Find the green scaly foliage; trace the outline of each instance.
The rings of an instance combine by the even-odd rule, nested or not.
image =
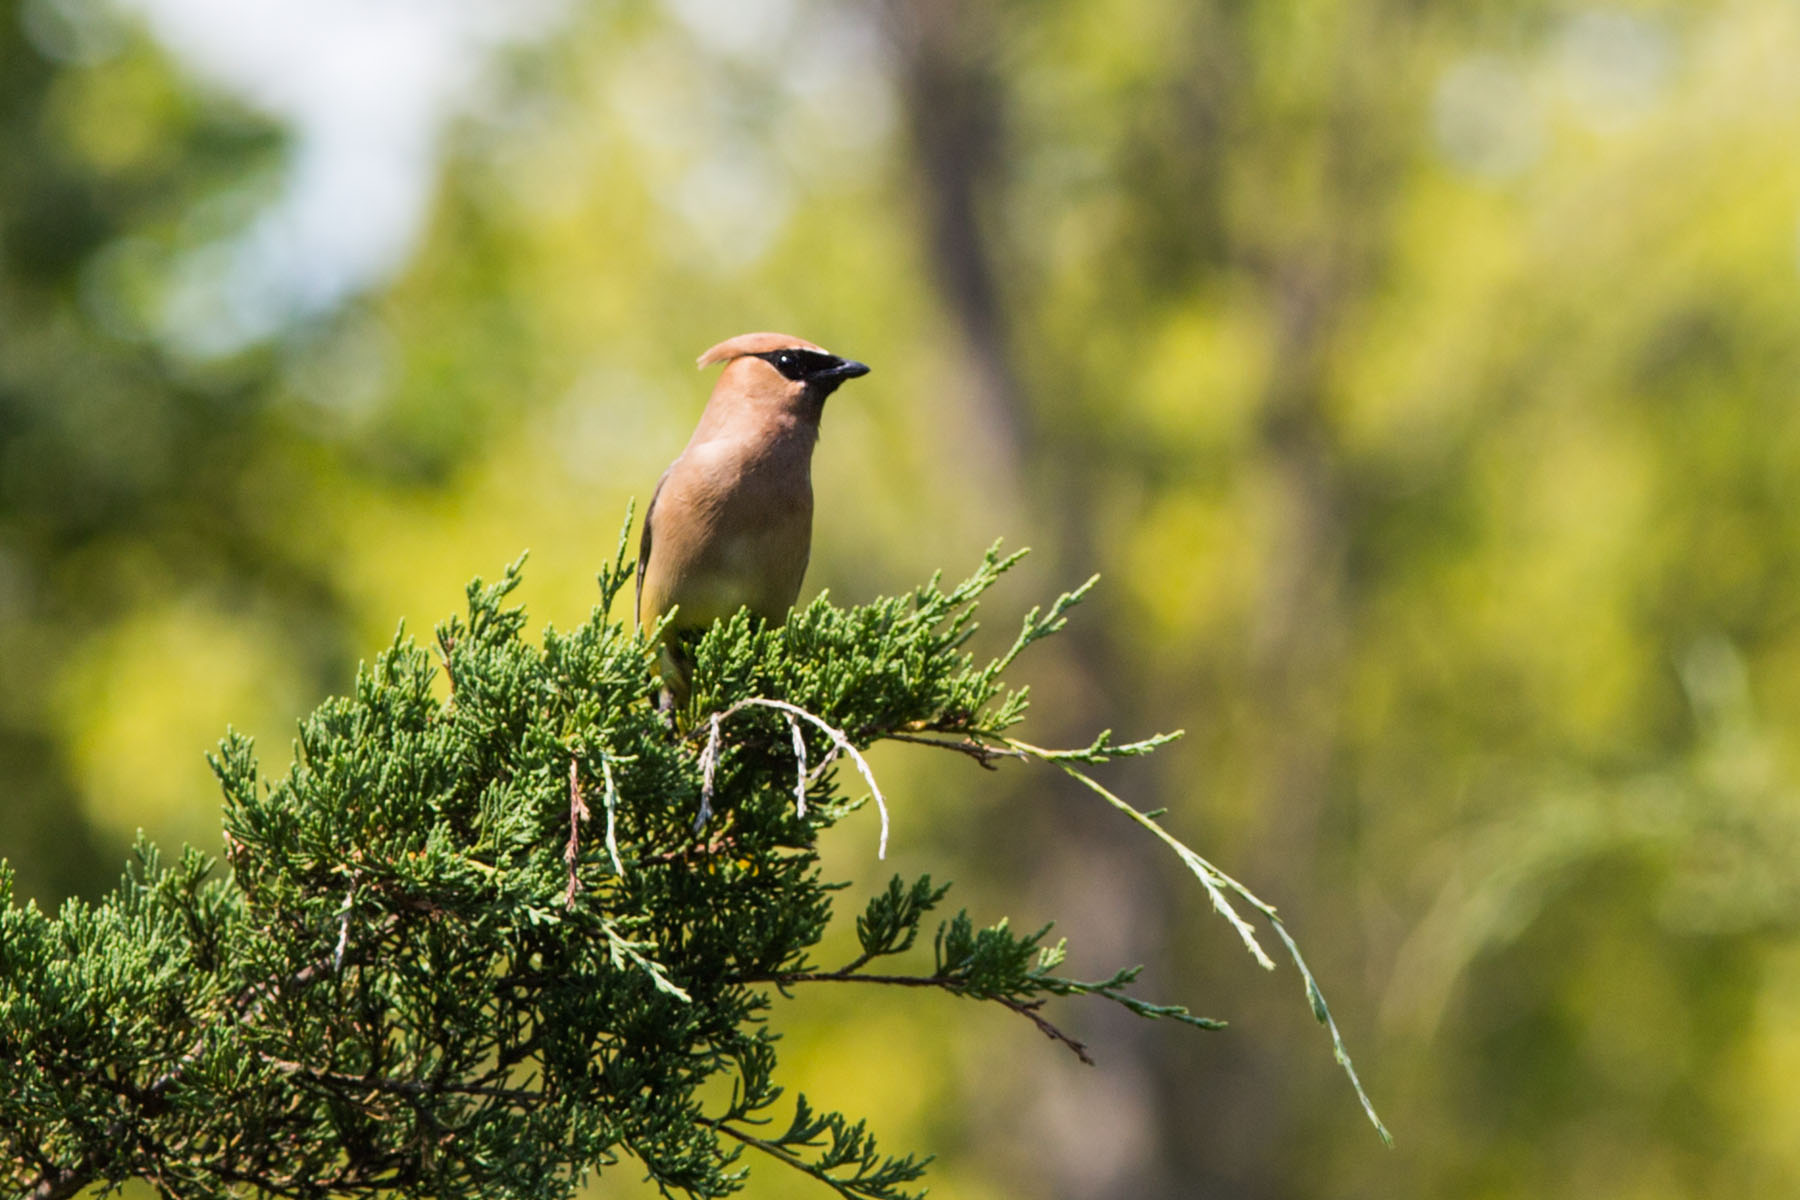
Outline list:
[[[248,739],[231,733],[212,761],[224,788],[227,876],[192,849],[170,867],[146,844],[118,890],[99,904],[68,903],[56,918],[12,900],[10,872],[0,873],[0,1130],[10,1190],[46,1200],[142,1177],[169,1195],[567,1197],[587,1175],[632,1156],[666,1192],[713,1198],[741,1187],[752,1148],[865,1200],[906,1197],[926,1162],[883,1155],[862,1123],[783,1099],[765,1016],[773,994],[828,980],[932,988],[1009,1007],[1085,1058],[1085,1049],[1042,1016],[1046,999],[1087,994],[1203,1029],[1218,1023],[1126,994],[1134,969],[1091,983],[1056,975],[1063,947],[958,913],[937,928],[931,972],[878,974],[869,965],[910,951],[948,888],[897,878],[857,918],[860,955],[832,969],[812,961],[833,909],[815,849],[818,833],[864,805],[841,786],[856,750],[886,736],[938,742],[978,758],[1040,757],[1064,767],[1147,750],[1166,739],[1055,754],[1007,739],[1027,700],[1000,679],[1019,651],[1058,628],[1085,588],[1028,617],[1008,654],[978,666],[964,650],[980,595],[1017,559],[992,552],[969,580],[842,610],[821,597],[777,629],[726,621],[699,642],[692,711],[679,727],[653,709],[650,643],[605,616],[630,577],[622,539],[589,622],[527,642],[524,610],[506,605],[520,570],[469,588],[467,615],[440,626],[433,649],[400,634],[345,696],[327,701],[303,722],[291,771],[265,782]],[[702,1103],[702,1087],[723,1077],[731,1099]],[[1237,884],[1201,875],[1217,903]]]

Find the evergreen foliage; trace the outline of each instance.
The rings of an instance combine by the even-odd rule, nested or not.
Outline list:
[[[912,950],[948,887],[896,878],[856,918],[860,954],[834,969],[812,959],[833,908],[814,848],[818,832],[862,807],[839,780],[845,756],[869,779],[858,749],[886,736],[935,742],[977,757],[1046,757],[1063,767],[1151,749],[1162,740],[1054,754],[1006,738],[1027,703],[1000,675],[1031,642],[1056,630],[1085,588],[1028,617],[1009,653],[980,666],[964,651],[979,597],[1014,560],[991,552],[970,580],[844,610],[820,598],[778,629],[723,622],[700,641],[691,718],[673,723],[653,709],[649,643],[605,616],[629,576],[622,540],[589,622],[528,644],[523,609],[507,606],[520,564],[492,585],[470,585],[467,616],[440,626],[434,652],[400,633],[346,697],[326,701],[302,725],[292,770],[265,783],[248,738],[228,735],[213,762],[225,792],[226,878],[193,849],[169,866],[146,844],[118,890],[99,904],[68,903],[56,918],[12,900],[10,873],[0,874],[0,1136],[10,1191],[46,1199],[143,1177],[167,1195],[355,1195],[561,1197],[628,1154],[667,1192],[719,1197],[740,1187],[752,1147],[857,1198],[905,1196],[926,1163],[882,1154],[862,1123],[783,1099],[766,1014],[773,995],[828,981],[933,988],[1015,1010],[1085,1059],[1085,1049],[1042,1015],[1050,997],[1097,995],[1141,1015],[1212,1029],[1217,1023],[1127,995],[1134,969],[1091,983],[1057,975],[1062,946],[960,913],[939,925],[927,974],[867,970]],[[1174,842],[1251,942],[1225,891],[1264,905]],[[702,1102],[701,1086],[724,1079],[730,1100]]]

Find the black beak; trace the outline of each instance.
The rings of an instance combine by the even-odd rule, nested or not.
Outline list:
[[[834,366],[814,374],[812,378],[818,380],[828,380],[835,384],[850,379],[868,374],[870,369],[867,365],[854,360],[840,359]]]

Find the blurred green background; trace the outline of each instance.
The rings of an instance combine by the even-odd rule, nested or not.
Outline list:
[[[1233,1021],[1211,1036],[1074,1006],[1057,1014],[1099,1057],[1086,1069],[1011,1016],[938,997],[807,994],[779,1009],[789,1085],[871,1120],[887,1149],[935,1151],[934,1197],[1667,1197],[1800,1196],[1800,802],[1800,10],[1788,0],[1597,5],[1545,1],[949,0],[519,0],[3,0],[0,31],[0,848],[41,903],[110,887],[132,833],[218,848],[217,797],[201,755],[232,722],[281,768],[294,721],[389,639],[398,618],[422,632],[525,547],[533,621],[579,622],[624,511],[682,445],[712,380],[688,365],[707,344],[751,328],[790,330],[876,367],[831,403],[815,473],[821,505],[809,586],[851,603],[969,567],[994,536],[1038,551],[989,608],[995,641],[1021,609],[1098,570],[1106,577],[1069,632],[1027,657],[1039,743],[1185,727],[1186,740],[1104,778],[1282,909],[1319,975],[1398,1148],[1369,1131],[1288,968],[1265,976],[1161,849],[1049,775],[883,750],[897,851],[877,864],[872,826],[835,832],[826,868],[867,890],[893,870],[934,872],[982,919],[1058,920],[1083,974],[1142,960],[1146,994]],[[820,1194],[760,1163],[749,1195]],[[596,1196],[648,1195],[629,1161],[594,1185]]]

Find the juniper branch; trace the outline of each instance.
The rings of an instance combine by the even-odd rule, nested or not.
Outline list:
[[[816,857],[818,833],[857,808],[838,778],[848,760],[880,811],[886,851],[889,803],[861,752],[881,738],[937,745],[990,767],[1003,757],[1037,757],[1064,769],[1154,749],[1160,739],[1052,752],[1009,738],[1028,702],[1000,676],[1016,655],[1060,626],[1086,586],[1027,619],[1004,659],[977,664],[966,651],[978,599],[1018,557],[991,549],[970,579],[843,609],[822,598],[774,629],[740,616],[715,626],[698,643],[692,687],[709,744],[699,751],[654,711],[653,642],[606,617],[632,575],[622,536],[589,621],[528,641],[523,610],[508,604],[522,566],[467,589],[467,608],[423,648],[400,631],[344,696],[327,701],[302,723],[291,770],[265,781],[249,739],[230,733],[212,760],[225,794],[226,878],[193,852],[166,868],[147,845],[119,890],[94,905],[71,903],[54,917],[13,902],[10,873],[0,864],[0,1164],[10,1191],[50,1200],[143,1177],[167,1194],[212,1198],[245,1188],[310,1200],[383,1191],[419,1198],[566,1200],[583,1176],[633,1153],[664,1192],[713,1197],[741,1186],[738,1147],[752,1145],[850,1196],[899,1197],[924,1163],[878,1156],[862,1125],[800,1105],[786,1133],[760,1139],[745,1128],[780,1095],[764,1010],[800,983],[837,981],[935,988],[1013,1010],[1079,1055],[1087,1050],[1046,1016],[1048,1000],[1096,996],[1143,1016],[1210,1028],[1218,1023],[1129,994],[1134,969],[1092,982],[1057,976],[1063,947],[961,914],[938,927],[929,970],[865,970],[872,961],[910,953],[944,889],[923,878],[876,894],[857,923],[860,954],[833,973],[809,962],[831,920],[834,889]],[[1273,924],[1355,1080],[1318,986],[1273,909],[1135,813],[1184,857],[1223,912],[1240,902]],[[582,837],[596,785],[607,809],[604,859]],[[723,1117],[705,1118],[696,1095],[722,1078],[735,1098]],[[698,833],[691,815],[710,805],[711,827]]]

